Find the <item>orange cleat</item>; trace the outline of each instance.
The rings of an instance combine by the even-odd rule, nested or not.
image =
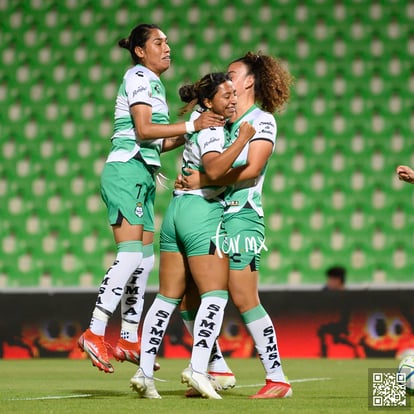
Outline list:
[[[78,338],[78,345],[80,349],[86,353],[91,360],[92,364],[98,368],[98,369],[107,373],[113,373],[114,369],[109,360],[107,352],[107,347],[103,336],[96,335],[91,332],[89,328]]]
[[[115,359],[120,362],[128,361],[134,364],[139,365],[140,359],[140,346],[138,342],[130,342],[124,339],[120,338],[116,346],[113,350],[113,354]]]
[[[281,382],[277,382],[270,380],[266,379],[266,383],[264,387],[263,387],[254,395],[249,398],[256,399],[262,399],[283,398],[287,398],[292,396],[292,389],[289,383]]]
[[[116,346],[113,350],[113,354],[115,359],[120,362],[128,361],[134,364],[139,365],[140,361],[140,344],[137,342],[130,342],[120,337]],[[155,362],[154,365],[154,372],[160,369],[159,363]]]

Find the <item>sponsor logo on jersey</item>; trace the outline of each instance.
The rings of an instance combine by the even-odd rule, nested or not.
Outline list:
[[[214,142],[218,142],[220,141],[219,138],[215,138],[213,137],[211,138],[207,141],[204,143],[204,148],[205,148],[214,143]]]
[[[143,86],[140,86],[132,92],[132,96],[133,98],[140,93],[141,93],[147,90],[147,88]]]
[[[260,125],[266,125],[268,129],[269,128],[274,126],[273,125],[271,122],[265,122],[263,121],[258,124]]]
[[[273,135],[273,132],[271,130],[267,129],[263,129],[259,131],[259,134],[264,134]]]

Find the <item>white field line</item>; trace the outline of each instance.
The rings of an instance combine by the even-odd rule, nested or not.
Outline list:
[[[91,397],[94,395],[92,394],[75,394],[73,395],[52,396],[35,397],[19,398],[13,398],[3,400],[5,401],[26,401],[45,400],[61,399],[78,398],[84,398]]]
[[[294,383],[304,382],[317,381],[327,381],[332,379],[333,378],[326,377],[323,377],[319,378],[307,378],[303,379],[289,380],[289,382]]]
[[[75,394],[73,395],[49,396],[37,397],[15,398],[5,399],[2,401],[25,401],[46,400],[55,400],[75,398],[84,398],[93,397],[93,394]],[[315,381],[326,381],[332,379],[328,377],[323,377],[321,378],[308,378],[292,380],[289,380],[290,383],[295,383]],[[263,382],[259,384],[239,385],[234,388],[241,388],[258,387],[263,386]],[[164,380],[162,381],[169,382]]]
[[[298,383],[302,382],[319,381],[325,381],[330,380],[333,378],[326,377],[322,377],[320,378],[309,378],[289,380],[289,383]],[[240,385],[236,385],[235,388],[243,388],[256,387],[263,386],[263,382],[259,384]]]

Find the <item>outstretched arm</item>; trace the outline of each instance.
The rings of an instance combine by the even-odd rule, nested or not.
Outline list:
[[[182,122],[173,124],[157,124],[152,122],[152,107],[144,104],[137,104],[130,108],[134,122],[137,138],[141,140],[150,140],[154,139],[175,137],[180,135],[184,135],[187,132],[186,123]],[[211,127],[220,127],[224,125],[224,120],[223,116],[215,114],[210,111],[204,111],[194,122],[194,130],[197,131]]]

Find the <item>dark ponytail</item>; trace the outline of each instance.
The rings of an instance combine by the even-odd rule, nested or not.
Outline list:
[[[212,100],[218,90],[219,85],[227,81],[231,80],[227,73],[219,72],[206,75],[200,80],[193,84],[186,85],[182,86],[179,90],[180,99],[188,104],[181,108],[179,114],[181,115],[190,111],[197,103],[201,108],[206,109],[204,101],[206,99]]]
[[[196,84],[191,84],[189,85],[183,85],[179,90],[179,94],[181,101],[188,103],[192,101],[193,100],[197,99],[196,86]]]
[[[129,50],[129,38],[123,38],[118,41],[118,45],[121,47]]]
[[[118,45],[121,47],[129,50],[132,59],[135,64],[140,64],[140,58],[136,55],[135,50],[136,46],[144,48],[146,43],[150,36],[152,29],[160,29],[158,25],[154,24],[140,24],[133,29],[130,34],[128,38],[123,38],[118,41]]]

